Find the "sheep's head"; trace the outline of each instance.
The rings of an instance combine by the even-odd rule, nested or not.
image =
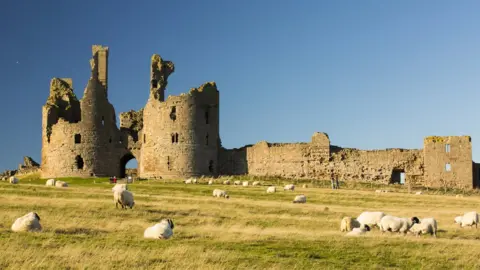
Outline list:
[[[226,199],[229,199],[229,195],[227,193],[225,196]]]
[[[370,231],[370,229],[371,231],[370,226],[366,225],[364,226],[365,230],[366,231]]]
[[[458,224],[461,224],[462,220],[462,216],[457,216],[456,218],[455,216],[454,222]]]
[[[131,209],[134,207],[135,203],[136,202],[132,202],[130,208]]]
[[[412,224],[419,224],[420,222],[420,221],[417,217],[413,217],[411,218]]]
[[[39,215],[35,212],[34,211],[34,215],[36,219],[40,221],[40,219]]]
[[[174,228],[174,224],[172,220],[170,219],[167,220],[171,229],[173,229]]]

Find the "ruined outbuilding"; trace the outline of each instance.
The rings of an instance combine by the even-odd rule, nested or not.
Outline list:
[[[117,128],[115,109],[108,101],[108,66],[109,48],[94,44],[92,48],[91,76],[85,89],[83,98],[79,100],[73,92],[73,81],[69,78],[52,78],[50,85],[50,94],[43,108],[41,173],[43,178],[56,177],[125,176],[125,164],[134,157],[138,163],[138,176],[144,178],[167,178],[201,176],[235,175],[246,174],[260,176],[271,176],[312,179],[339,179],[345,181],[369,181],[381,183],[411,183],[424,186],[468,188],[477,187],[478,164],[473,163],[471,140],[470,136],[425,137],[423,149],[409,149],[362,150],[332,146],[327,133],[316,132],[309,143],[271,143],[263,141],[237,149],[222,148],[219,133],[219,92],[215,82],[208,82],[181,95],[165,97],[169,77],[176,70],[173,62],[165,60],[156,54],[151,57],[150,94],[145,107],[138,111],[131,111],[120,114],[120,124]]]

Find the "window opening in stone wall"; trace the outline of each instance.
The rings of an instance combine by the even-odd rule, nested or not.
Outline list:
[[[109,143],[112,143],[112,137],[109,138]]]
[[[151,84],[152,88],[157,88],[158,86],[158,81],[156,80],[151,80]]]
[[[175,143],[175,134],[171,134],[171,138],[172,144]]]
[[[84,163],[83,158],[79,155],[77,155],[75,159],[76,168],[80,170],[83,169],[84,165]]]
[[[101,123],[103,127],[105,123],[104,119],[104,116],[102,116],[102,122]]]
[[[146,143],[146,134],[143,134],[143,142]]]
[[[81,142],[81,134],[75,134],[74,136],[74,140],[75,144],[80,144]]]
[[[450,144],[446,144],[445,146],[445,150],[448,154],[450,151]]]
[[[213,160],[210,160],[209,163],[209,168],[208,168],[210,173],[213,173],[214,171],[214,164]]]
[[[208,145],[209,141],[209,136],[207,132],[205,139],[205,144]]]
[[[171,110],[170,116],[171,120],[175,121],[176,119],[176,108],[174,105]]]
[[[179,137],[178,133],[175,133],[175,142],[178,143],[178,137]]]
[[[205,112],[205,118],[206,124],[209,124],[209,108],[207,108]]]
[[[405,184],[405,178],[406,176],[404,170],[400,169],[396,169],[392,171],[391,179],[390,183],[393,184]]]
[[[170,158],[171,157],[167,156],[167,168],[170,172],[171,170],[171,165]]]
[[[451,171],[451,164],[450,163],[446,163],[445,167],[445,171]]]

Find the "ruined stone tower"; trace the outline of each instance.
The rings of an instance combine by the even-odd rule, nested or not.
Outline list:
[[[138,172],[140,177],[184,177],[216,174],[219,136],[219,121],[218,115],[219,95],[215,82],[210,82],[179,96],[170,96],[165,101],[165,92],[169,75],[174,72],[173,62],[162,60],[159,55],[153,55],[151,61],[150,96],[145,108],[137,112],[133,111],[120,114],[120,128],[117,127],[115,110],[108,100],[108,47],[92,45],[91,76],[85,89],[83,98],[79,101],[74,93],[72,79],[51,79],[50,94],[43,108],[42,129],[42,161],[41,167],[42,177],[95,176],[124,176],[126,163],[135,157],[138,162]]]

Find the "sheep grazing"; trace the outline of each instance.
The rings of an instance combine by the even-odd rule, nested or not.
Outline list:
[[[122,209],[126,209],[128,206],[131,210],[135,204],[133,195],[130,191],[126,190],[115,190],[114,193],[114,200],[116,208],[118,208],[118,204],[120,204],[122,208]]]
[[[435,237],[436,237],[437,227],[437,223],[435,219],[433,218],[424,218],[420,220],[420,223],[416,224],[414,224],[410,230],[411,230],[418,238],[419,234],[426,234],[428,233]]]
[[[365,225],[369,225],[370,227],[371,228],[375,226],[379,227],[379,225],[381,220],[385,215],[385,213],[381,212],[370,212],[366,211],[368,212],[362,212],[356,219],[360,224]]]
[[[223,184],[226,185],[230,185],[231,183],[231,181],[230,180],[227,180],[223,181]]]
[[[164,219],[159,223],[158,223],[153,226],[147,228],[144,232],[144,238],[157,239],[169,239],[173,234],[174,224],[172,220],[170,219]]]
[[[9,183],[12,184],[17,184],[19,183],[19,179],[13,176],[12,175],[9,179]]]
[[[249,185],[249,181],[243,181],[242,185],[244,186],[244,187]]]
[[[48,180],[47,180],[45,185],[48,186],[55,186],[56,180],[54,179],[50,179]]]
[[[56,181],[55,184],[56,187],[68,187],[68,184],[66,182],[62,181]]]
[[[260,182],[258,181],[254,181],[252,184],[252,186],[256,186],[260,185]]]
[[[419,219],[416,217],[409,218],[405,218],[397,217],[389,215],[386,215],[381,219],[380,224],[380,229],[383,233],[387,231],[403,233],[405,235],[411,228],[414,224],[416,224],[420,223]]]
[[[289,190],[294,191],[295,187],[294,184],[289,184],[284,186],[284,191]]]
[[[266,192],[269,193],[275,193],[276,191],[276,187],[275,186],[271,186],[267,188]]]
[[[366,232],[371,230],[369,226],[367,225],[365,225],[358,228],[353,228],[352,231],[349,232],[345,235],[348,236],[360,236],[365,234]]]
[[[460,227],[462,227],[470,226],[472,229],[474,224],[476,228],[478,228],[479,216],[477,212],[475,211],[471,211],[473,212],[468,212],[463,215],[464,216],[459,216],[455,218],[455,223],[456,223],[460,224]]]
[[[21,217],[16,219],[14,223],[12,224],[11,229],[14,232],[25,232],[29,231],[30,232],[41,231],[42,227],[40,223],[40,218],[36,212],[31,212]]]
[[[208,182],[208,185],[212,185],[214,182],[211,178]]]
[[[117,184],[112,188],[112,192],[126,190],[128,190],[128,188],[127,184]]]
[[[229,199],[229,196],[226,191],[218,189],[215,189],[213,192],[213,197],[223,197],[227,199]]]
[[[306,196],[302,194],[300,195],[298,195],[294,198],[293,203],[306,203]]]
[[[241,185],[241,181],[237,180],[235,182],[234,180],[234,185]]]
[[[354,218],[346,216],[341,220],[340,231],[342,232],[347,231],[345,232],[351,231],[355,228],[360,228],[361,226],[361,224]]]

